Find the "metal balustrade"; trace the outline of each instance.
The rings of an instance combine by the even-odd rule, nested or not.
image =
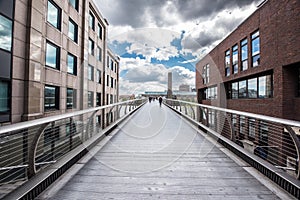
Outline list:
[[[299,163],[300,149],[300,122],[261,115],[244,112],[205,105],[177,100],[167,99],[164,102],[165,104],[186,117],[192,122],[197,125],[203,130],[212,134],[216,139],[241,157],[280,185],[285,189],[293,193],[297,192],[298,197],[300,194],[300,185],[298,179],[300,179],[300,167]],[[295,184],[284,183],[281,179],[286,177],[290,180],[296,180]],[[272,168],[278,175],[271,174],[268,170]],[[246,151],[247,156],[241,151]]]
[[[25,181],[33,176],[40,170],[56,162],[63,157],[69,152],[94,137],[101,137],[104,130],[113,125],[119,120],[123,119],[135,109],[145,103],[146,99],[139,99],[93,108],[34,120],[0,127],[0,189],[10,183],[20,182]]]

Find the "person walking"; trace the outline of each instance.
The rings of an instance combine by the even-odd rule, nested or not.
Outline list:
[[[160,95],[159,100],[159,104],[161,108],[162,101],[162,97]]]

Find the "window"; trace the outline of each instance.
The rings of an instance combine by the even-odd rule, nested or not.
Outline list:
[[[109,75],[107,75],[107,86],[109,86],[109,83],[110,79]]]
[[[110,58],[111,57],[107,56],[107,66],[109,69],[109,64]]]
[[[96,104],[97,106],[101,106],[101,93],[97,93],[96,100]]]
[[[273,95],[273,90],[272,75],[263,75],[265,76],[261,76],[244,80],[242,80],[238,82],[234,82],[229,84],[227,90],[228,97],[232,99],[245,98],[271,98]]]
[[[248,98],[257,98],[257,78],[252,78],[254,79],[249,79],[248,82]]]
[[[232,88],[231,86],[232,92],[232,97],[230,98],[234,99],[238,99],[238,82],[234,82],[236,83],[232,83]]]
[[[93,95],[94,96],[93,92],[89,91],[88,92],[88,107],[93,107],[93,97],[94,99]]]
[[[49,110],[58,110],[59,108],[59,87],[54,86],[50,86],[46,85],[44,91],[44,107],[46,111]]]
[[[255,124],[256,120],[254,119],[249,119],[249,132],[248,137],[250,140],[254,140],[255,138]]]
[[[300,97],[300,66],[298,69],[298,97]]]
[[[217,99],[217,87],[215,86],[216,87],[211,87],[206,89],[205,93],[206,95],[206,99]]]
[[[114,62],[111,58],[110,64],[110,68],[113,72],[114,65]]]
[[[241,66],[241,71],[244,71],[248,69],[248,45],[247,47],[248,43],[247,39],[245,39],[241,41],[241,63],[242,61]]]
[[[208,84],[209,82],[209,64],[206,64],[203,68],[202,76],[203,78],[203,84]]]
[[[251,35],[252,43],[252,67],[255,67],[259,65],[260,63],[260,44],[259,31],[257,31]]]
[[[94,81],[94,67],[90,65],[88,67],[88,80]]]
[[[73,55],[72,54],[68,53],[67,59],[67,63],[68,71],[66,71],[70,74],[77,75],[77,57],[76,57]]]
[[[69,0],[69,2],[78,12],[79,8],[79,4],[78,0]]]
[[[102,40],[102,27],[99,23],[98,25],[98,35],[101,40]]]
[[[114,84],[113,86],[114,81],[113,77],[111,77],[110,84],[111,84],[111,88],[113,88]]]
[[[92,30],[96,31],[95,30],[95,17],[91,11],[89,14],[89,27],[93,29]]]
[[[11,51],[12,43],[12,21],[5,17],[1,15],[0,16],[0,33],[1,31],[0,38],[0,48],[9,51]]]
[[[56,28],[60,30],[61,28],[61,10],[54,2],[49,0],[48,3],[47,17],[47,21]]]
[[[47,41],[46,50],[46,66],[57,69],[61,68],[60,67],[60,48],[57,46]]]
[[[115,63],[115,74],[117,71],[117,63]]]
[[[259,77],[259,86],[258,90],[259,98],[268,98],[272,97],[273,93],[272,95],[272,76],[270,75],[265,76]]]
[[[234,47],[233,45],[232,52],[233,52],[232,55],[233,56],[232,58],[233,62],[232,60],[233,68],[233,73],[236,74],[238,73],[238,67],[239,69],[238,64],[238,47],[237,43]]]
[[[113,101],[113,96],[114,95],[110,94],[110,104],[111,104],[115,103]]]
[[[97,48],[98,52],[97,60],[100,61],[102,60],[102,49],[99,47]]]
[[[225,53],[225,76],[230,76],[230,50],[227,50]]]
[[[90,55],[94,55],[94,41],[89,38],[89,53]]]
[[[69,24],[68,37],[74,41],[76,44],[78,41],[78,25],[71,19],[69,19]]]
[[[67,109],[77,108],[76,107],[76,90],[69,88],[67,88],[67,98],[66,105]]]
[[[101,70],[97,69],[97,72],[96,77],[97,75],[96,79],[97,83],[101,84]]]
[[[244,81],[239,81],[239,87],[238,98],[246,98],[247,96],[247,86],[246,88],[247,84],[246,86],[246,80],[242,80]]]
[[[10,110],[10,86],[9,82],[4,81],[0,80],[0,113],[8,113]]]
[[[115,80],[115,88],[117,88],[117,80]]]
[[[107,98],[106,102],[108,106],[109,103],[109,94],[106,94],[106,100]]]

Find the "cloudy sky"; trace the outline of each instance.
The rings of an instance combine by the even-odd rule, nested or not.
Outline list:
[[[195,65],[198,60],[206,54],[239,25],[244,20],[255,11],[257,6],[262,0],[113,0],[94,0],[103,16],[109,21],[109,45],[112,50],[121,57],[120,70],[120,94],[139,94],[148,91],[165,91],[167,88],[167,73],[172,70],[173,76],[173,90],[178,90],[179,84],[187,84],[194,87],[195,83]]]

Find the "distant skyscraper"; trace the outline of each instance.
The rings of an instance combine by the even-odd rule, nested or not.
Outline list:
[[[168,72],[168,85],[167,98],[172,98],[172,72]]]

